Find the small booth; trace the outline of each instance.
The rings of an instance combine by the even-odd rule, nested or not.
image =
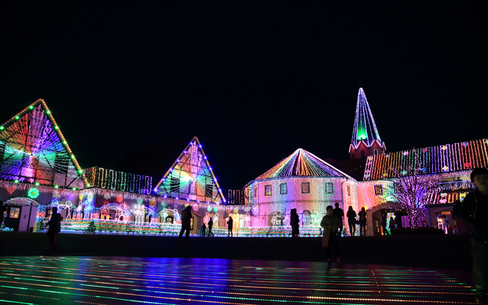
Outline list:
[[[37,211],[39,204],[35,200],[28,198],[22,197],[18,197],[7,200],[4,205],[6,209],[4,213],[5,222],[5,227],[11,228],[15,231],[24,232],[33,231],[34,226],[36,218]]]

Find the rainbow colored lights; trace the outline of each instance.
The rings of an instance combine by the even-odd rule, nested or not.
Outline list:
[[[166,198],[171,198],[184,199],[199,202],[217,203],[218,204],[226,202],[224,196],[200,143],[197,137],[194,137],[163,177],[154,189],[155,193]]]
[[[376,140],[380,148],[386,149],[385,145],[382,141],[380,137],[368,102],[365,94],[363,88],[359,88],[357,100],[356,111],[351,142],[351,146],[349,150],[351,152],[352,149],[357,149],[361,143],[364,143],[367,147],[371,147]]]
[[[455,277],[437,271],[395,268],[382,268],[365,266],[358,268],[332,268],[323,263],[267,261],[245,261],[218,259],[144,258],[104,259],[69,257],[4,257],[0,263],[0,302],[18,304],[194,304],[223,304],[227,305],[248,304],[409,304],[474,304],[474,293],[468,284],[461,282]]]
[[[257,177],[255,180],[283,177],[300,176],[334,177],[350,177],[341,171],[304,149],[299,148],[296,151],[263,174]]]
[[[422,165],[421,170],[424,174],[440,174],[450,172],[463,171],[470,170],[477,167],[488,167],[488,139],[481,139],[477,140],[428,147],[390,153],[373,156],[369,156],[366,161],[364,176],[364,181],[395,178],[402,172],[401,168],[406,168],[407,165],[413,165],[416,157]]]
[[[0,178],[6,180],[18,180],[22,182],[39,183],[43,185],[59,185],[63,187],[84,187],[83,171],[79,166],[49,110],[44,100],[39,99],[2,125],[0,129]]]

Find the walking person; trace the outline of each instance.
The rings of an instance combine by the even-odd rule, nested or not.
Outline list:
[[[206,225],[203,221],[201,229],[201,236],[204,237],[206,236]]]
[[[231,216],[230,216],[227,222],[228,228],[228,237],[233,237],[233,220]]]
[[[179,236],[179,240],[181,240],[182,236],[186,230],[186,234],[185,238],[188,242],[191,226],[191,213],[192,207],[189,205],[182,211],[181,216],[181,221],[182,227]]]
[[[53,207],[52,209],[52,213],[51,218],[48,223],[49,228],[48,229],[47,234],[49,238],[50,242],[50,246],[57,246],[58,240],[58,234],[60,231],[61,224],[62,219],[61,215],[57,212],[57,207]]]
[[[299,234],[299,216],[298,216],[296,208],[292,209],[291,208],[290,217],[290,223],[292,230],[292,238],[297,238]]]
[[[364,207],[362,207],[360,213],[359,211],[359,216],[360,232],[360,236],[366,236],[366,212]]]
[[[336,256],[338,265],[342,265],[341,255],[341,251],[338,240],[340,236],[339,234],[338,227],[340,226],[340,222],[336,215],[334,215],[334,210],[332,206],[327,206],[327,213],[322,219],[320,224],[323,229],[322,246],[325,250],[326,258],[328,264],[331,264],[330,258],[331,256],[331,248],[334,248],[334,252]]]
[[[349,227],[350,236],[355,236],[356,230],[356,226],[357,222],[356,218],[357,214],[356,213],[353,209],[352,206],[349,206],[348,210],[346,215],[348,219],[348,223]]]
[[[213,238],[214,234],[212,232],[213,223],[213,219],[211,217],[208,222],[208,234],[209,238],[211,235]]]
[[[339,207],[339,203],[336,202],[335,205],[335,209],[333,209],[333,212],[339,220],[340,221],[340,225],[337,229],[340,236],[342,236],[343,224],[344,211]]]
[[[473,281],[475,285],[476,293],[476,299],[478,304],[488,304],[488,299],[487,295],[488,287],[488,221],[485,220],[488,213],[488,170],[485,168],[475,168],[471,173],[470,177],[472,182],[476,186],[476,190],[467,194],[462,204],[459,212],[461,218],[470,225],[471,229],[472,256],[473,258]]]
[[[382,213],[381,211],[381,225],[383,233],[383,235],[390,235],[390,234],[387,229],[387,213],[383,211]]]

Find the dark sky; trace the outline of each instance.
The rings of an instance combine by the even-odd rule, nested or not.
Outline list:
[[[289,1],[201,1],[189,3],[178,1],[66,1],[57,3],[2,1],[0,5],[0,121],[5,121],[38,98],[44,98],[82,167],[100,166],[111,168],[129,151],[182,138],[198,137],[223,188],[240,188],[298,148],[303,148],[322,158],[347,159],[359,84],[364,88],[381,136],[389,151],[451,143],[487,137],[488,11],[481,1],[371,1]]]

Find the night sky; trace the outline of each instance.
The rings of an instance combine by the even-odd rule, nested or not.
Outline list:
[[[342,1],[333,4],[328,1],[197,1],[67,1],[57,3],[2,1],[0,5],[0,121],[4,122],[38,98],[45,99],[82,168],[97,166],[112,168],[130,151],[179,139],[199,138],[222,188],[240,188],[301,147],[324,159],[347,160],[359,85],[364,88],[381,137],[390,151],[458,142],[488,137],[487,119],[488,57],[488,10],[482,1]]]

